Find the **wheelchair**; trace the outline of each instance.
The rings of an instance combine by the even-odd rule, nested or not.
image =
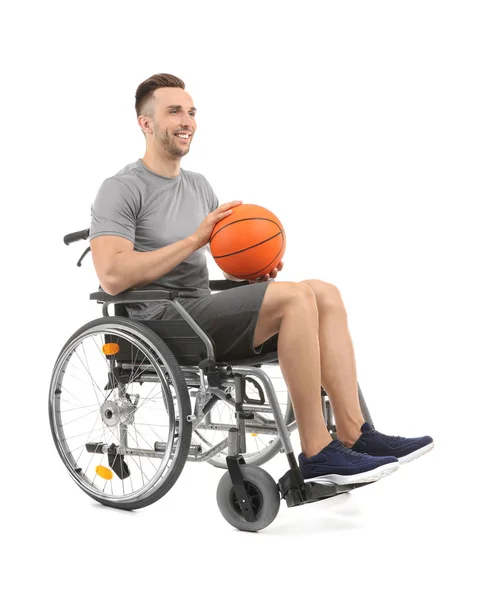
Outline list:
[[[89,298],[102,304],[102,317],[86,323],[68,339],[59,354],[53,369],[49,393],[49,421],[55,446],[71,478],[89,496],[104,505],[127,510],[139,509],[155,502],[168,492],[180,476],[186,461],[207,462],[224,471],[217,489],[217,503],[223,517],[236,529],[254,532],[269,526],[277,516],[282,498],[291,507],[329,498],[367,484],[329,485],[304,481],[291,445],[290,434],[297,427],[287,386],[277,392],[268,371],[279,366],[277,352],[268,352],[232,362],[217,361],[214,341],[193,319],[178,300],[179,292],[141,287],[112,296],[100,289]],[[139,321],[129,318],[123,304],[137,302],[170,302],[179,314],[179,319]],[[260,466],[280,452],[286,455],[289,469],[277,482]],[[328,395],[321,386],[320,393],[321,410],[332,438],[336,440],[336,428]],[[211,291],[220,291],[249,283],[213,280],[209,283]],[[87,229],[64,236],[65,244],[88,239]],[[359,385],[359,399],[365,421],[373,423]],[[114,316],[108,315],[109,304],[114,304]],[[78,267],[90,249],[89,245],[78,262]]]

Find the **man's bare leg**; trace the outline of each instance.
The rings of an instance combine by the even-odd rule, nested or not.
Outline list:
[[[303,283],[275,282],[268,286],[258,318],[254,338],[254,347],[258,346],[272,336],[278,333],[278,354],[279,364],[291,396],[301,442],[302,452],[308,457],[313,456],[332,441],[323,419],[321,407],[320,345],[318,337],[319,327],[318,310],[315,295],[311,287]]]
[[[321,369],[321,382],[328,395],[333,408],[337,430],[338,438],[347,446],[351,447],[361,434],[360,429],[364,421],[359,403],[355,356],[351,336],[348,329],[347,314],[339,290],[332,284],[317,280],[306,280],[302,282],[312,288],[316,298],[319,316],[319,337]]]

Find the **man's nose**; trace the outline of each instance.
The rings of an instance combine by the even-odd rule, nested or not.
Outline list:
[[[194,121],[189,115],[184,113],[181,119],[181,125],[183,128],[190,129],[195,129],[195,125]]]

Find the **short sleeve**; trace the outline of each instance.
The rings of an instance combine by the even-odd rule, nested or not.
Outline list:
[[[137,213],[136,200],[134,195],[125,184],[115,178],[110,178],[105,180],[99,189],[94,202],[91,206],[91,223],[89,241],[101,235],[113,235],[123,237],[135,244],[136,218]]]
[[[206,188],[209,201],[210,211],[211,212],[215,210],[219,207],[219,201],[211,186],[205,177],[203,176]]]

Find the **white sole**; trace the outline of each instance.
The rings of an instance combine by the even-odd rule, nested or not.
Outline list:
[[[393,462],[381,466],[375,469],[366,472],[353,475],[347,475],[331,474],[305,479],[305,482],[312,482],[324,484],[337,484],[339,485],[357,483],[365,483],[376,481],[396,471],[400,466],[399,462]]]
[[[400,458],[398,458],[399,463],[403,464],[406,463],[410,462],[428,452],[434,447],[434,442],[431,443],[413,452],[412,453]]]

